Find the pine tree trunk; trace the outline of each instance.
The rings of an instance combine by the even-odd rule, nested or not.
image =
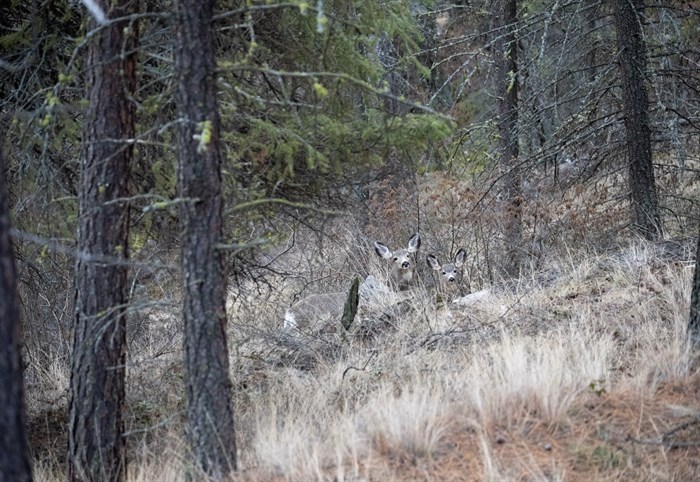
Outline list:
[[[216,247],[222,240],[221,158],[219,144],[219,121],[215,72],[215,50],[212,22],[214,0],[181,0],[176,3],[178,31],[178,42],[175,67],[178,85],[176,97],[180,119],[178,141],[178,172],[179,196],[187,201],[180,205],[180,220],[182,232],[182,262],[184,283],[185,369],[188,426],[187,433],[192,452],[200,468],[210,476],[220,479],[236,469],[236,449],[231,397],[225,311],[226,278],[223,252]]]
[[[661,238],[662,228],[656,190],[654,170],[652,161],[651,134],[649,122],[647,89],[645,81],[646,65],[646,50],[642,32],[641,17],[640,13],[643,9],[643,0],[615,0],[615,20],[617,31],[617,42],[620,53],[619,63],[621,73],[623,105],[630,192],[633,213],[632,224],[636,231],[645,238],[651,240]]]
[[[84,156],[82,161],[79,191],[78,249],[75,276],[76,297],[69,419],[68,478],[72,481],[124,481],[126,470],[123,413],[125,390],[126,313],[129,210],[128,202],[114,201],[128,196],[132,147],[126,140],[134,139],[134,105],[130,98],[135,88],[135,62],[133,51],[136,41],[135,25],[127,22],[116,22],[104,27],[90,39],[87,63],[88,106],[84,130]],[[111,19],[135,12],[136,1],[103,2],[98,2]],[[90,28],[99,28],[91,20]]]
[[[17,300],[17,287],[16,270],[10,236],[10,220],[8,195],[5,183],[5,162],[0,144],[0,339],[4,345],[0,352],[0,416],[0,481],[28,482],[32,480],[32,471],[29,458],[29,451],[25,428],[24,387],[22,373],[20,321]]]
[[[518,120],[518,72],[516,31],[517,27],[517,0],[500,0],[498,4],[496,40],[495,45],[496,80],[498,100],[498,120],[500,139],[500,165],[502,173],[505,211],[504,244],[504,268],[508,274],[515,276],[519,273],[522,262],[522,217],[521,206],[522,202],[521,185],[518,163],[519,149],[517,128]]]
[[[690,317],[689,319],[688,334],[692,342],[695,347],[700,347],[700,234],[697,239],[696,256],[696,261],[691,296]]]

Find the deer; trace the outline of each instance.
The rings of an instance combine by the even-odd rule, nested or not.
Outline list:
[[[348,293],[341,292],[309,295],[286,310],[284,320],[284,331],[300,331],[321,325],[326,321],[339,319]],[[400,249],[392,252],[387,246],[379,242],[374,243],[376,253],[381,257],[387,259],[393,259],[392,268],[392,278],[403,291],[412,280],[415,266],[413,255],[421,245],[420,234],[416,234],[409,239],[406,249]],[[374,303],[392,298],[393,291],[377,282],[373,276],[369,275],[363,282],[359,289],[361,305]]]
[[[381,258],[392,261],[391,277],[400,290],[405,290],[412,282],[415,269],[414,253],[418,250],[421,244],[421,240],[420,235],[416,232],[408,241],[406,248],[393,251],[389,249],[386,245],[378,241],[374,243],[375,251]]]
[[[303,330],[312,328],[330,319],[339,318],[343,310],[343,306],[347,293],[328,293],[326,294],[316,294],[310,295],[295,304],[286,310],[284,318],[284,328],[286,331],[291,330]]]
[[[313,294],[299,301],[286,310],[284,318],[284,330],[302,332],[314,329],[329,321],[338,321],[343,313],[345,303],[348,297],[348,292],[335,292],[331,293]],[[373,275],[368,275],[359,286],[359,300],[360,306],[373,305],[386,302],[394,299],[392,290],[378,282]]]
[[[437,258],[437,257],[432,254],[427,254],[426,261],[429,267],[436,271],[440,272],[440,276],[439,280],[441,291],[444,293],[458,293],[458,288],[462,275],[462,268],[464,264],[466,253],[464,249],[460,248],[457,252],[452,262],[442,265]]]

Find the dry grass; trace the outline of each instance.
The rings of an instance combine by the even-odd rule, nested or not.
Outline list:
[[[329,325],[307,334],[282,333],[278,328],[286,301],[265,298],[270,305],[248,310],[232,305],[231,341],[241,480],[249,481],[526,480],[699,480],[700,472],[700,376],[685,340],[692,262],[664,259],[653,245],[638,245],[610,254],[569,255],[551,261],[545,269],[507,289],[493,288],[490,295],[469,306],[441,305],[421,286],[408,294],[409,307],[393,312],[389,302],[366,307],[351,334]],[[179,353],[144,352],[129,368],[129,410],[130,481],[182,481],[189,469],[186,444],[182,441],[183,407]],[[37,480],[61,480],[67,368],[58,363],[44,374],[42,385],[29,387],[30,431]],[[373,260],[364,261],[376,277],[386,280],[387,270]],[[156,341],[173,333],[150,334]],[[161,321],[170,330],[178,323]]]

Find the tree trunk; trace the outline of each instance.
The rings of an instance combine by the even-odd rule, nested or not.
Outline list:
[[[69,422],[68,479],[72,481],[119,481],[126,477],[123,411],[125,392],[125,369],[127,278],[129,204],[118,200],[127,197],[133,147],[125,140],[134,138],[134,104],[130,101],[135,85],[135,62],[133,51],[136,44],[136,32],[133,23],[122,21],[103,26],[88,43],[87,78],[89,105],[86,114],[84,136],[84,156],[81,168],[77,243],[78,249],[75,277],[76,299],[76,317],[74,331]],[[111,2],[98,2],[109,18],[117,18],[135,12],[136,2],[126,0]],[[91,29],[98,27],[90,20]]]
[[[4,345],[0,352],[0,417],[0,481],[11,481],[24,482],[33,480],[25,428],[25,412],[21,354],[21,338],[16,286],[16,270],[10,236],[10,220],[8,195],[5,183],[5,164],[1,145],[0,148],[0,339]]]
[[[180,118],[178,138],[178,172],[179,196],[186,201],[180,205],[180,220],[182,232],[182,263],[184,283],[185,363],[185,379],[187,399],[188,437],[192,452],[200,468],[210,476],[220,479],[236,469],[236,449],[231,397],[225,311],[226,278],[223,252],[216,247],[222,240],[221,160],[219,142],[219,120],[215,71],[215,49],[212,22],[214,0],[181,0],[176,3],[178,45],[176,53],[175,69],[178,83],[176,97]]]
[[[688,330],[688,334],[694,346],[696,347],[700,346],[700,234],[697,240],[695,268],[691,296],[690,314]]]
[[[504,263],[505,271],[514,277],[519,273],[522,262],[522,220],[521,206],[522,202],[521,183],[518,164],[519,150],[517,126],[518,122],[518,73],[516,32],[517,28],[517,0],[501,0],[498,4],[495,47],[496,80],[498,101],[498,120],[500,139],[500,165],[502,173],[505,210],[504,245],[505,252]]]
[[[660,238],[662,234],[662,228],[656,190],[654,171],[652,161],[651,136],[649,122],[647,89],[645,81],[646,63],[646,51],[642,31],[640,11],[644,8],[642,0],[615,0],[615,20],[617,31],[617,42],[620,53],[619,63],[621,74],[623,104],[630,192],[632,207],[632,224],[635,230],[646,239],[652,240]]]

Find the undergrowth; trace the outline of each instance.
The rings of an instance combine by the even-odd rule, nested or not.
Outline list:
[[[245,317],[239,300],[231,304],[230,341],[241,480],[688,480],[700,478],[697,437],[700,432],[700,379],[685,334],[693,264],[689,252],[672,260],[663,257],[654,244],[639,244],[613,252],[563,255],[513,286],[490,286],[487,295],[466,306],[438,302],[427,284],[401,294],[404,307],[398,311],[394,301],[364,307],[348,334],[333,321],[310,333],[284,332],[279,317],[285,302],[256,311],[257,321]],[[132,358],[129,369],[128,436],[130,451],[129,481],[183,481],[189,468],[185,441],[180,353],[143,350],[151,355]],[[30,390],[29,417],[54,429],[31,434],[37,480],[62,480],[62,443],[58,443],[62,403],[68,379],[67,367],[55,363]],[[380,279],[389,273],[373,261],[367,264]]]

